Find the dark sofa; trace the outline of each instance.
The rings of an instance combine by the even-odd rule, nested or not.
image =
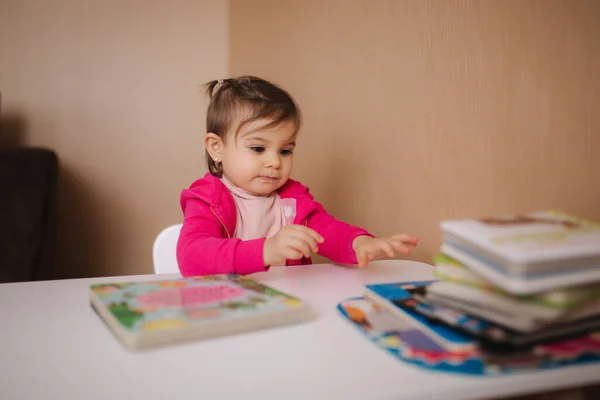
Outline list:
[[[56,153],[49,149],[26,147],[0,148],[0,283],[52,279],[54,277],[52,264],[55,233],[55,200],[57,188],[58,160]]]

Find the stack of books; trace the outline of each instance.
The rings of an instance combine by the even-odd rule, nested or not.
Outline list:
[[[435,272],[436,280],[409,290],[411,298],[394,302],[394,306],[468,336],[487,349],[523,349],[567,339],[580,337],[600,329],[600,224],[555,211],[543,211],[517,215],[444,221],[440,224],[444,238],[440,253],[435,258]],[[368,288],[365,297],[381,304],[390,304],[390,296],[382,296],[377,287]]]

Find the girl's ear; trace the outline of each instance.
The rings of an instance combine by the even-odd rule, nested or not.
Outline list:
[[[221,155],[223,144],[222,139],[217,135],[211,132],[206,134],[205,141],[205,146],[207,151],[212,159],[216,162],[221,162]]]

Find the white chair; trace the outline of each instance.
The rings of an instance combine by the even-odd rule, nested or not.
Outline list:
[[[176,257],[176,247],[182,224],[175,224],[163,229],[157,236],[153,244],[153,255],[154,273],[158,274],[173,273],[180,273]]]

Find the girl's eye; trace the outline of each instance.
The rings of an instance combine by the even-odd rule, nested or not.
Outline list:
[[[260,153],[264,152],[264,147],[257,146],[254,146],[250,147],[251,150],[255,152]]]
[[[281,149],[280,154],[285,155],[291,155],[293,153],[292,150],[282,150]]]

